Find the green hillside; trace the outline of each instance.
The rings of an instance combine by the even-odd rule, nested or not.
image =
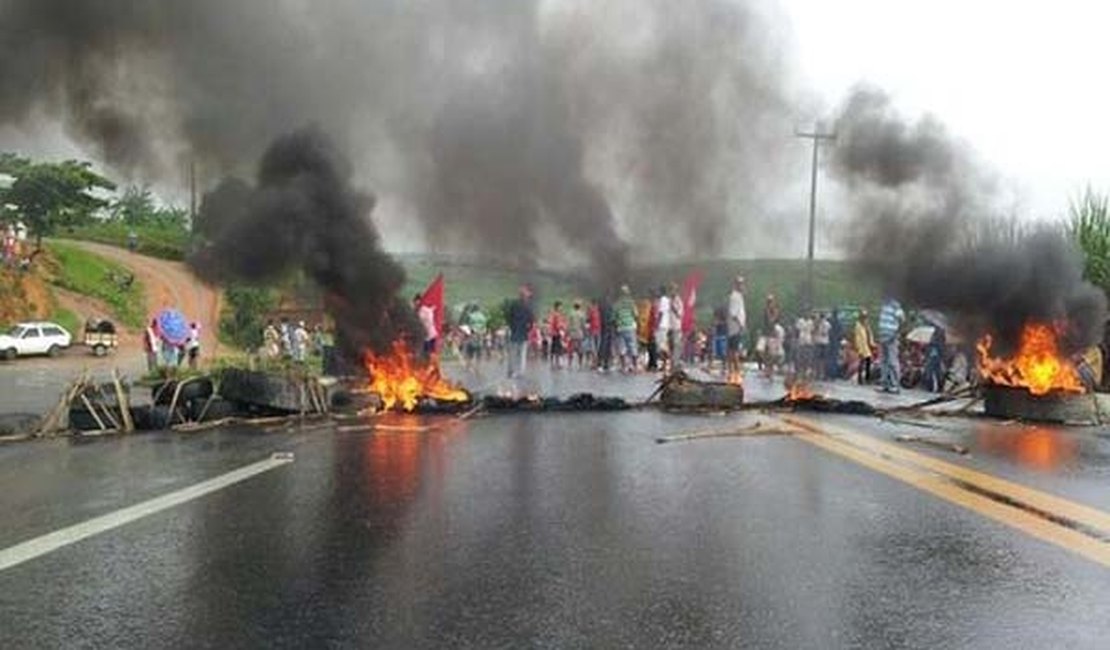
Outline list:
[[[699,295],[698,321],[708,323],[712,308],[726,300],[732,278],[739,274],[745,275],[748,287],[748,310],[753,314],[760,311],[764,296],[774,292],[789,315],[801,308],[806,270],[806,262],[799,260],[716,260],[703,262],[661,265],[637,269],[628,282],[639,295],[664,283],[681,283],[688,273],[698,268],[705,276]],[[588,298],[588,290],[577,289],[571,274],[548,272],[525,273],[431,256],[408,255],[399,257],[409,276],[405,291],[407,296],[422,291],[439,272],[445,276],[448,305],[455,307],[466,301],[476,301],[488,309],[494,309],[506,299],[515,296],[519,283],[527,281],[535,286],[540,307],[545,311],[555,299],[566,301],[575,298]],[[847,262],[818,260],[815,265],[815,302],[820,309],[839,305],[876,304],[880,298],[877,284],[859,279]]]

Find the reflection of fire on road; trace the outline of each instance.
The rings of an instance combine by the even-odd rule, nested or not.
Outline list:
[[[1076,456],[1077,444],[1075,440],[1067,435],[1049,428],[1041,427],[1033,427],[1017,429],[1006,427],[981,427],[976,432],[977,445],[983,451],[994,455],[1008,458],[1028,467],[1044,471],[1055,470],[1070,463]]]

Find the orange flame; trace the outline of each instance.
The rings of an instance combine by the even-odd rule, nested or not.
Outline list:
[[[414,411],[420,398],[428,398],[448,402],[469,402],[470,394],[442,378],[438,364],[434,361],[425,362],[414,360],[403,341],[395,341],[390,355],[380,356],[370,352],[366,353],[365,363],[370,376],[370,391],[376,393],[381,397],[384,410],[392,410],[398,406],[406,411]]]
[[[786,400],[790,402],[815,399],[819,396],[811,390],[808,385],[803,382],[795,382],[787,387],[788,389]]]
[[[1057,333],[1053,327],[1047,324],[1031,323],[1023,327],[1019,348],[1016,354],[1007,360],[990,356],[992,340],[988,334],[977,343],[979,358],[979,370],[985,380],[996,385],[1027,389],[1032,395],[1045,395],[1054,391],[1082,393],[1086,390],[1074,365],[1060,354],[1057,341]]]

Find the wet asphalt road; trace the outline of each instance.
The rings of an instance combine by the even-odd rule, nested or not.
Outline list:
[[[656,445],[655,436],[753,421],[761,416],[685,417],[644,411],[632,413],[504,416],[476,419],[429,433],[377,432],[261,434],[245,428],[185,436],[160,434],[111,439],[51,441],[0,447],[0,549],[241,467],[278,451],[294,451],[296,462],[0,572],[0,647],[373,647],[378,648],[497,647],[1104,648],[1110,631],[1110,569],[787,435]],[[1107,441],[1095,431],[1055,431],[1055,456],[1042,441],[1022,453],[964,423],[938,433],[973,445],[970,459],[924,451],[1105,509]],[[539,388],[564,393],[590,386],[616,387],[631,395],[650,390],[651,380],[545,374]],[[834,420],[881,439],[907,429],[863,418]],[[778,390],[752,382],[752,393]]]
[[[125,378],[137,379],[145,373],[145,362],[140,353],[132,351],[119,351],[104,357],[94,357],[84,346],[74,345],[57,358],[37,357],[20,358],[14,361],[0,361],[0,413],[44,413],[53,408],[70,383],[80,375],[84,369],[88,369],[91,378],[100,382],[110,381],[112,369],[118,369]]]

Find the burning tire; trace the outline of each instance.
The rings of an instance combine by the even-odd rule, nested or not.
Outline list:
[[[984,412],[989,416],[1000,418],[1054,423],[1092,425],[1099,424],[1101,419],[1100,412],[1103,407],[1100,403],[1100,396],[1094,393],[1087,394],[1062,391],[1054,391],[1044,395],[1035,395],[1025,389],[1005,386],[987,385],[984,389]]]

